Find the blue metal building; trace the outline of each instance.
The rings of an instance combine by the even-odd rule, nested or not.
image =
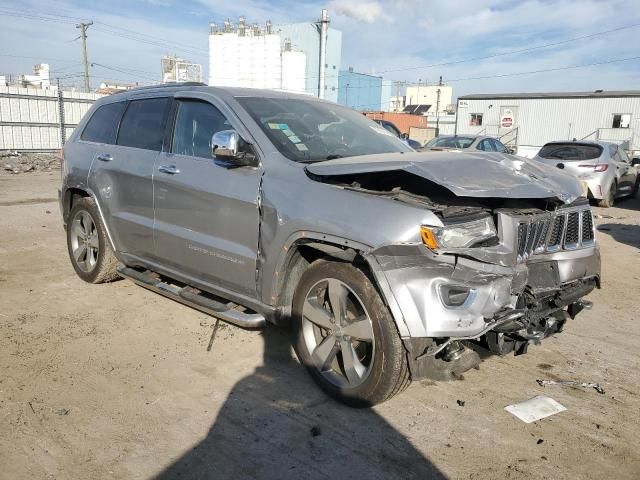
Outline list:
[[[319,26],[315,23],[298,23],[280,26],[277,30],[284,41],[290,38],[293,49],[305,52],[307,60],[306,77],[306,92],[313,95],[318,96],[318,87],[320,67],[319,63],[320,37]],[[338,75],[341,63],[342,35],[341,31],[329,27],[327,38],[327,46],[325,70],[325,99],[334,102],[338,102]]]
[[[381,77],[355,72],[350,68],[339,72],[338,93],[338,103],[362,111],[382,111],[383,81]]]

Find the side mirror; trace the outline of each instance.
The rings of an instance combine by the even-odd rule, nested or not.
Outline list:
[[[401,136],[401,138],[406,140],[409,139],[409,134],[407,133],[402,133]]]
[[[212,137],[211,144],[213,157],[231,163],[236,166],[256,166],[257,164],[255,155],[240,151],[239,146],[242,140],[235,130],[224,130],[215,133]]]
[[[505,149],[506,153],[515,155],[516,153],[516,148],[511,146],[506,146]]]
[[[631,164],[632,166],[636,166],[640,165],[640,158],[633,158]]]

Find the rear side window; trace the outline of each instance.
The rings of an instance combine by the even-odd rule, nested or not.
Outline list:
[[[168,98],[154,98],[150,99],[134,100],[129,103],[121,123],[118,135],[117,144],[119,145],[157,151],[161,151],[164,132],[165,114]]]
[[[602,154],[603,148],[598,145],[576,144],[571,143],[565,144],[559,144],[547,144],[541,149],[538,155],[543,158],[550,159],[557,159],[566,161],[579,160],[589,160],[598,158]]]
[[[116,102],[98,107],[89,120],[81,135],[81,140],[100,143],[111,144],[115,144],[118,123],[127,102]]]

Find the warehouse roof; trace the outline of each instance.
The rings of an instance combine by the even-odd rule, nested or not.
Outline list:
[[[613,91],[596,90],[588,92],[542,92],[520,93],[488,94],[475,94],[460,96],[458,100],[478,100],[501,99],[538,99],[593,98],[631,97],[640,97],[640,90],[631,90]]]

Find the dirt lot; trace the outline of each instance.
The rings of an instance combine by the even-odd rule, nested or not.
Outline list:
[[[291,478],[555,478],[638,478],[640,470],[640,372],[638,314],[640,287],[640,200],[626,200],[611,210],[596,209],[599,216],[597,237],[603,251],[604,287],[590,295],[595,307],[568,324],[564,333],[530,349],[526,356],[491,357],[462,381],[447,383],[416,382],[403,394],[371,410],[351,410],[328,399],[315,386],[291,354],[285,332],[274,328],[259,333],[224,325],[210,352],[205,351],[214,320],[125,281],[93,287],[77,279],[68,260],[56,197],[58,174],[44,172],[0,177],[0,479]],[[529,425],[502,410],[504,406],[544,393],[565,405],[567,411]],[[535,379],[570,379],[600,383],[607,393],[559,386],[540,387]]]

